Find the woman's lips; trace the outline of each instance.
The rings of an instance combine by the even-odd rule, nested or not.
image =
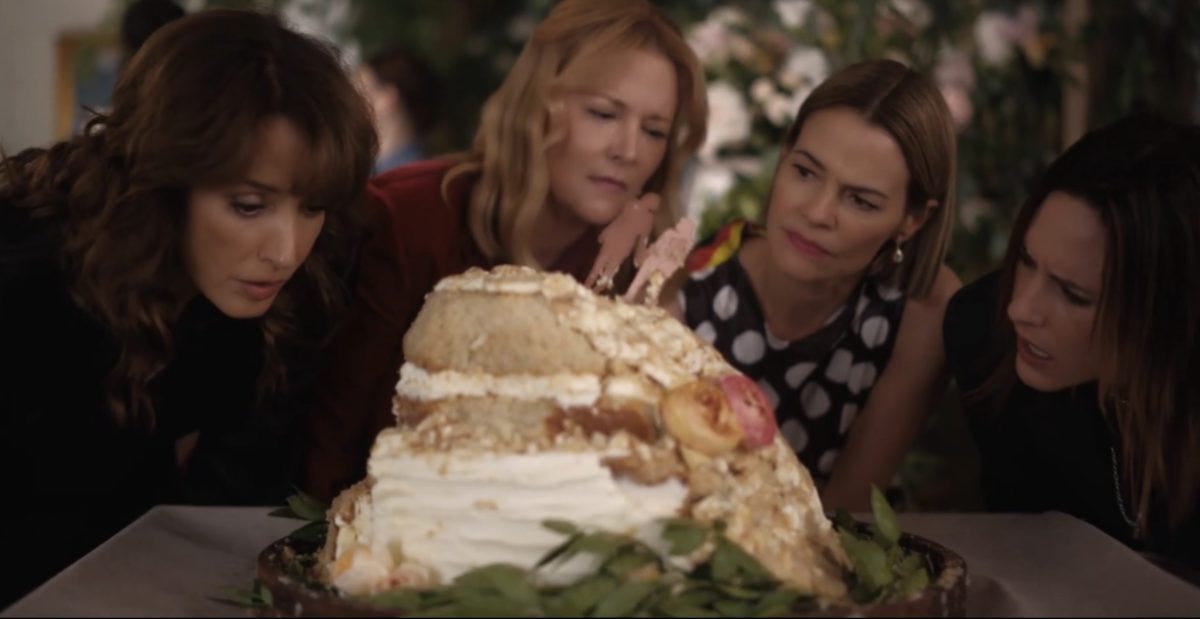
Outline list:
[[[1044,365],[1052,361],[1052,357],[1044,350],[1034,345],[1028,340],[1022,337],[1018,336],[1017,341],[1017,351],[1022,360],[1031,365]]]
[[[800,234],[792,231],[787,231],[786,235],[789,242],[796,250],[804,254],[812,256],[822,257],[831,255],[831,252]]]
[[[245,295],[253,301],[265,301],[275,296],[284,284],[284,280],[270,281],[254,281],[238,280],[242,288]]]
[[[614,192],[625,193],[627,190],[627,186],[624,182],[612,177],[602,176],[590,176],[589,180],[598,185],[603,189]]]

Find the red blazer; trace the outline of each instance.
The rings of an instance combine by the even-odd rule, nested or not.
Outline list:
[[[483,256],[468,229],[466,211],[472,179],[463,176],[449,188],[449,201],[442,197],[441,182],[452,162],[444,159],[418,162],[394,169],[372,179],[368,185],[370,234],[359,250],[353,305],[348,319],[335,338],[317,394],[305,418],[307,441],[303,485],[308,493],[327,501],[342,489],[364,477],[367,455],[377,433],[396,423],[391,411],[391,400],[403,360],[402,340],[427,296],[441,278],[460,273],[473,266],[488,268],[494,265]],[[593,232],[569,248],[549,270],[568,272],[582,282],[598,252],[597,234]]]

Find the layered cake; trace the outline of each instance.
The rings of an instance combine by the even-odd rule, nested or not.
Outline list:
[[[663,310],[597,295],[567,276],[502,265],[490,271],[475,269],[439,282],[403,341],[406,362],[400,372],[393,408],[397,424],[379,434],[370,455],[367,478],[339,495],[329,511],[330,530],[321,556],[320,577],[346,595],[367,595],[399,587],[425,588],[447,583],[473,568],[500,562],[530,569],[563,538],[542,524],[548,520],[568,521],[580,527],[636,536],[648,545],[661,544],[662,523],[677,518],[723,524],[725,536],[755,558],[781,582],[825,599],[843,598],[849,562],[806,471],[776,431],[770,405],[755,384],[728,365],[718,352]],[[545,584],[566,584],[596,568],[584,555],[535,572]],[[701,548],[682,560],[703,560]]]

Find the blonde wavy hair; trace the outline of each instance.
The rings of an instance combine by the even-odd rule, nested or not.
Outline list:
[[[175,357],[173,327],[195,292],[181,250],[189,189],[199,186],[218,186],[242,177],[256,153],[254,136],[268,118],[288,118],[308,140],[312,150],[295,191],[326,212],[325,222],[310,255],[283,289],[267,314],[260,319],[264,362],[259,379],[259,399],[283,386],[287,359],[322,338],[349,296],[339,277],[349,266],[367,181],[375,155],[376,139],[369,111],[331,48],[287,29],[273,16],[247,11],[209,10],[176,20],[155,33],[125,69],[114,90],[110,112],[94,115],[81,135],[46,149],[30,149],[4,160],[5,176],[0,196],[31,219],[62,223],[59,259],[74,300],[111,332],[120,355],[103,385],[106,401],[116,421],[154,427],[155,408],[149,385]]]
[[[682,167],[704,141],[708,111],[703,69],[678,28],[665,13],[645,0],[562,0],[536,28],[504,81],[484,105],[472,146],[448,172],[442,182],[443,196],[457,177],[477,175],[469,200],[467,224],[475,241],[486,258],[538,267],[529,244],[533,225],[549,194],[546,151],[565,137],[562,103],[565,95],[587,81],[578,69],[589,60],[618,49],[648,49],[662,54],[676,67],[678,108],[668,138],[668,148],[662,162],[643,190],[658,193],[669,208],[658,209],[658,230],[668,227],[679,211],[679,193]]]

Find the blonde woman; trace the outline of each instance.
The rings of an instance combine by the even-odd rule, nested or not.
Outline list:
[[[583,282],[599,250],[598,235],[630,203],[648,193],[658,194],[664,206],[658,209],[658,230],[668,226],[677,196],[682,164],[703,142],[707,111],[702,69],[677,28],[662,11],[643,0],[564,0],[538,25],[504,82],[485,104],[471,150],[454,157],[406,165],[371,181],[376,233],[359,253],[354,316],[341,334],[310,417],[305,487],[323,499],[362,477],[368,450],[377,432],[393,423],[390,400],[402,361],[402,337],[434,284],[441,278],[477,266],[511,263],[570,273]]]
[[[689,260],[692,273],[671,304],[685,322],[713,344],[742,372],[756,379],[775,407],[779,428],[820,487],[825,506],[867,511],[871,483],[883,488],[891,483],[909,446],[946,385],[940,341],[942,312],[960,281],[943,263],[953,219],[955,142],[949,113],[934,84],[897,61],[879,60],[852,65],[833,75],[807,98],[786,135],[770,193],[764,226],[735,222],[695,250]]]

